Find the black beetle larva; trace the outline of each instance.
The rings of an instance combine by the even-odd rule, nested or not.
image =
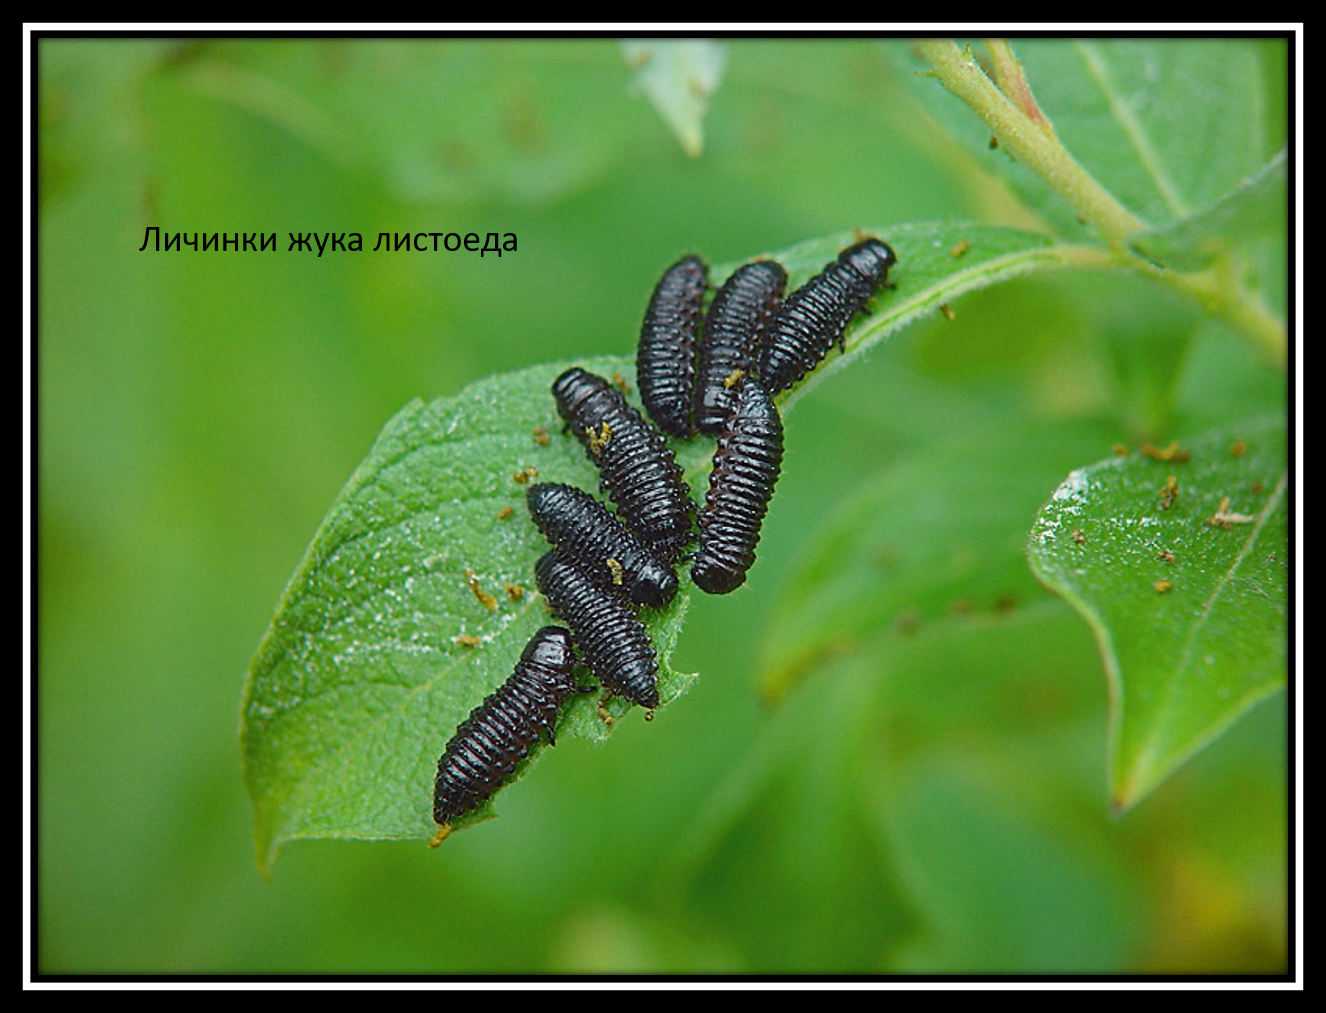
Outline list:
[[[541,728],[547,730],[549,744],[554,744],[554,724],[559,706],[570,693],[580,690],[571,675],[575,661],[570,631],[556,625],[541,628],[528,642],[510,678],[479,705],[458,728],[439,759],[434,794],[434,821],[441,826],[431,845],[436,846],[450,832],[450,821],[483,803],[508,778],[538,740]]]
[[[553,549],[540,558],[536,565],[536,580],[539,588],[555,612],[569,625],[584,661],[606,690],[652,710],[659,705],[656,656],[647,630],[620,599],[599,587],[563,549]]]
[[[692,400],[695,381],[695,355],[697,335],[703,314],[702,303],[707,286],[707,267],[697,256],[688,256],[669,267],[655,288],[643,321],[637,353],[637,377],[641,398],[651,418],[662,431],[678,437],[689,438],[694,432],[691,420]]]
[[[674,564],[692,537],[693,506],[680,468],[661,434],[647,423],[606,379],[576,367],[560,374],[552,386],[559,412],[599,466],[602,481],[626,526],[661,563]]]
[[[781,301],[787,279],[786,271],[775,260],[759,260],[744,265],[731,275],[716,295],[706,317],[698,358],[695,400],[695,426],[701,432],[717,436],[736,402],[736,389],[730,378],[738,371],[747,376],[758,368],[760,343]]]
[[[572,486],[554,483],[540,483],[530,487],[527,494],[528,509],[534,522],[553,545],[561,547],[577,559],[589,575],[605,589],[626,595],[633,603],[657,608],[667,604],[677,592],[678,580],[670,568],[658,562],[640,542],[626,530],[618,519],[590,495]]]
[[[872,237],[844,250],[816,276],[787,297],[769,329],[761,348],[759,376],[764,387],[772,395],[793,385],[821,361],[836,341],[843,348],[843,332],[848,322],[887,280],[888,271],[897,260],[894,251],[884,242]]]
[[[725,594],[741,586],[754,559],[761,525],[778,476],[783,452],[783,429],[776,407],[760,383],[751,377],[740,382],[737,404],[718,439],[706,502],[700,514],[700,548],[690,573],[695,584],[710,594]]]

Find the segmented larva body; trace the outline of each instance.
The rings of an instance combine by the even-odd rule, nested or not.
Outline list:
[[[581,655],[604,689],[650,709],[658,707],[657,660],[647,630],[619,598],[599,587],[563,549],[553,549],[536,563],[536,580],[539,588],[553,609],[570,627]]]
[[[737,404],[718,439],[705,505],[700,514],[700,547],[690,573],[695,584],[710,594],[726,594],[745,582],[746,572],[754,562],[760,528],[779,473],[783,452],[783,428],[776,408],[761,383],[749,377],[739,384]]]
[[[697,336],[703,315],[702,302],[707,286],[707,267],[697,256],[688,256],[669,267],[656,286],[643,321],[637,355],[637,380],[642,400],[651,418],[662,431],[678,437],[689,438],[694,432],[691,420],[692,402],[695,383],[695,356]]]
[[[547,731],[549,744],[554,744],[554,724],[560,704],[571,693],[579,689],[571,675],[575,659],[570,631],[556,625],[541,628],[526,646],[510,678],[482,702],[459,727],[439,759],[434,798],[434,820],[445,828],[434,841],[439,843],[451,821],[487,800],[514,771],[538,740],[541,728]]]
[[[896,254],[885,242],[871,238],[846,249],[818,275],[787,297],[774,320],[762,345],[759,370],[760,381],[771,395],[792,386],[821,361],[835,342],[843,349],[843,332],[849,321],[887,280],[888,271],[896,261]]]
[[[692,537],[692,517],[694,510],[681,470],[662,435],[647,423],[608,380],[579,368],[569,369],[558,377],[552,388],[560,413],[599,467],[602,485],[607,490],[625,524],[659,562],[674,564]]]
[[[737,402],[736,386],[742,376],[750,375],[758,369],[761,339],[771,323],[782,298],[787,280],[786,272],[777,261],[761,260],[746,264],[733,273],[717,293],[706,315],[698,359],[695,406],[695,427],[708,435],[717,435]]]
[[[620,521],[589,494],[572,486],[554,483],[542,483],[529,487],[527,501],[531,517],[548,540],[576,558],[586,573],[602,588],[627,597],[636,605],[662,607],[674,597],[678,586],[677,578],[670,568],[658,562],[640,542],[624,528]]]

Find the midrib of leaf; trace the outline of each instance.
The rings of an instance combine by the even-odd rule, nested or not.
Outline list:
[[[1106,100],[1112,113],[1126,135],[1131,139],[1134,151],[1164,200],[1176,217],[1185,217],[1188,213],[1187,203],[1180,195],[1163,167],[1162,160],[1152,144],[1149,136],[1123,99],[1108,70],[1100,50],[1093,44],[1079,41],[1074,43],[1075,49],[1082,55],[1085,66]]]
[[[1116,808],[1126,807],[1136,795],[1135,782],[1140,773],[1153,769],[1160,758],[1160,743],[1163,738],[1162,731],[1169,726],[1164,719],[1173,712],[1179,683],[1183,674],[1189,671],[1195,645],[1221,595],[1235,573],[1250,553],[1266,522],[1279,505],[1287,485],[1287,470],[1282,472],[1273,492],[1259,513],[1256,522],[1235,557],[1220,578],[1204,603],[1199,617],[1193,624],[1187,636],[1173,677],[1167,683],[1164,702],[1143,744],[1136,752],[1129,775],[1121,783]],[[1178,755],[1178,760],[1194,754],[1215,738],[1239,716],[1241,712],[1228,715],[1225,720],[1216,723]],[[1112,679],[1118,674],[1118,665],[1112,651],[1107,655]],[[1254,695],[1253,700],[1265,694],[1263,690]]]

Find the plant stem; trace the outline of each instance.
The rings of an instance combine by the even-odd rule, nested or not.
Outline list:
[[[1208,313],[1222,320],[1246,339],[1271,363],[1283,370],[1287,365],[1287,340],[1286,325],[1255,295],[1235,286],[1224,284],[1218,271],[1184,274],[1166,271],[1161,277],[1177,290],[1198,301]]]

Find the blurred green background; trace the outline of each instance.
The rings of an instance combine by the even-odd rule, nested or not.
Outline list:
[[[725,600],[696,596],[675,662],[702,679],[650,726],[633,716],[600,748],[568,741],[499,799],[501,818],[455,836],[436,853],[417,843],[311,842],[286,847],[268,883],[258,874],[236,738],[240,684],[285,583],[328,506],[387,420],[410,398],[452,393],[479,377],[549,360],[631,351],[649,293],[662,268],[687,251],[721,263],[856,225],[952,218],[1034,224],[982,162],[1004,153],[959,148],[913,102],[911,71],[876,42],[733,42],[706,120],[703,154],[690,158],[633,82],[633,70],[614,41],[40,41],[39,58],[37,962],[40,973],[531,973],[1283,972],[1286,960],[1285,698],[1268,700],[1121,820],[1107,814],[1105,677],[1087,626],[1018,564],[957,602],[920,600],[875,635],[822,659],[777,708],[760,705],[761,645],[824,524],[860,489],[900,474],[898,511],[877,518],[905,551],[909,517],[940,512],[984,447],[1054,434],[1026,454],[1046,476],[1014,504],[1000,549],[1016,560],[1036,510],[1070,469],[1109,455],[1113,441],[1174,436],[1284,406],[1284,380],[1235,337],[1146,285],[1120,277],[1034,277],[974,294],[819,387],[789,416],[786,465],[749,586]],[[379,232],[516,233],[520,250],[504,255],[369,252]],[[138,253],[147,225],[171,232],[277,232],[277,253]],[[1285,44],[1264,42],[1266,151],[1285,143]],[[363,233],[364,253],[287,253],[289,233]],[[1167,362],[1138,370],[1139,334],[1194,327]]]

